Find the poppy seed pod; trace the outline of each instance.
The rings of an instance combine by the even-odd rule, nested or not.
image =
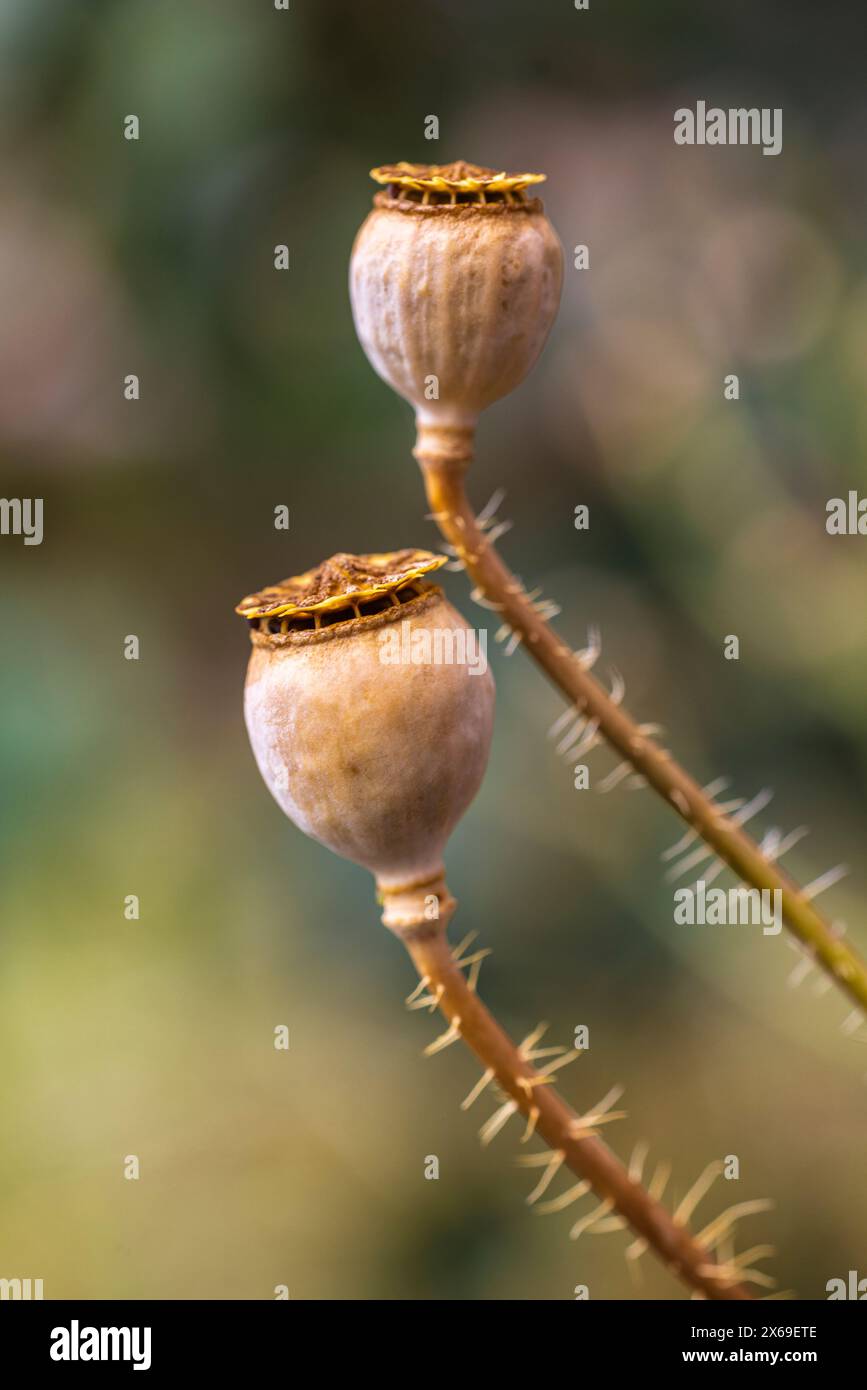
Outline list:
[[[378,374],[415,407],[421,457],[427,440],[439,451],[469,458],[473,433],[480,411],[518,386],[537,360],[556,315],[561,290],[563,261],[561,246],[539,199],[527,197],[525,190],[546,177],[539,174],[506,174],[461,162],[442,166],[398,164],[371,170],[371,176],[386,187],[374,197],[374,207],[356,236],[350,264],[350,292],[356,331],[367,356]]]
[[[252,645],[245,692],[245,716],[252,747],[262,776],[281,808],[300,829],[342,856],[373,871],[386,908],[382,919],[391,927],[408,927],[438,915],[438,907],[452,904],[444,884],[442,856],[449,835],[479,789],[487,762],[493,725],[494,683],[476,636],[436,586],[423,578],[446,561],[425,551],[404,550],[387,554],[334,556],[315,569],[244,599],[236,610],[250,622]]]

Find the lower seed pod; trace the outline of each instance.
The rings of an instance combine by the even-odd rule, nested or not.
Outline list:
[[[399,928],[425,919],[423,904],[446,895],[442,858],[447,839],[479,788],[487,762],[493,725],[494,683],[474,632],[425,575],[446,561],[427,552],[407,550],[387,554],[334,556],[312,571],[245,598],[236,610],[250,622],[252,644],[245,694],[246,723],[259,770],[280,807],[300,829],[344,857],[373,871],[386,904],[384,921]]]

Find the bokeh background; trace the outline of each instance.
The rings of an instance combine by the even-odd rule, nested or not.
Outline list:
[[[0,436],[3,495],[45,498],[44,545],[1,538],[3,655],[0,673],[2,967],[0,971],[0,1277],[43,1277],[47,1297],[270,1298],[281,1283],[297,1298],[565,1299],[582,1283],[598,1298],[684,1296],[648,1255],[631,1283],[621,1234],[569,1242],[570,1213],[541,1219],[526,1207],[517,1122],[484,1151],[476,1136],[489,1104],[458,1110],[478,1071],[458,1049],[422,1060],[437,1023],[402,1006],[414,980],[402,949],[380,925],[368,877],[305,839],[280,816],[257,775],[239,713],[248,636],[231,609],[241,595],[335,552],[436,545],[411,456],[411,412],[371,373],[353,334],[345,281],[352,238],[370,203],[369,166],[403,158],[547,170],[546,205],[566,248],[590,246],[589,270],[567,268],[561,316],[532,379],[485,417],[469,486],[480,507],[500,485],[515,529],[501,544],[515,570],[564,606],[558,629],[577,646],[598,623],[606,669],[622,670],[632,712],[665,725],[667,742],[703,781],[727,773],[735,794],[777,793],[759,826],[812,827],[787,864],[804,882],[843,860],[854,872],[821,901],[865,948],[866,541],[825,534],[826,500],[866,486],[864,96],[856,6],[599,3],[433,0],[293,0],[287,14],[263,0],[4,0],[0,12]],[[621,1082],[628,1116],[608,1132],[625,1158],[640,1138],[674,1164],[671,1193],[682,1193],[712,1157],[738,1154],[742,1178],[713,1192],[701,1214],[756,1195],[778,1203],[741,1232],[740,1246],[772,1241],[780,1287],[823,1298],[827,1279],[867,1268],[864,1174],[867,1048],[840,1030],[850,1008],[839,995],[786,984],[797,959],[785,942],[744,929],[677,929],[659,855],[681,830],[649,792],[578,793],[546,734],[562,706],[521,652],[507,660],[493,646],[499,722],[487,783],[450,847],[449,876],[461,904],[455,932],[477,928],[494,953],[482,972],[482,993],[517,1035],[546,1018],[557,1041],[589,1025],[591,1052],[564,1074],[566,1095],[586,1107]],[[784,153],[674,146],[672,111],[696,102],[784,108]],[[446,579],[451,599],[484,624],[458,573]],[[290,272],[273,270],[274,244],[289,244]],[[140,374],[141,400],[124,401],[123,377]],[[723,400],[726,373],[740,374],[740,401]],[[123,1180],[124,1155],[140,1157],[141,1181]],[[577,504],[591,506],[590,532],[573,529]],[[121,134],[127,113],[142,121],[137,144]],[[275,505],[290,507],[290,531],[274,531]],[[602,750],[589,760],[596,781],[613,765]],[[740,636],[740,661],[722,658],[728,633]],[[440,117],[440,141],[423,139],[426,115]],[[288,1053],[271,1044],[278,1023],[291,1029]],[[142,642],[139,662],[122,657],[128,633]],[[130,893],[142,900],[138,923],[122,915]]]

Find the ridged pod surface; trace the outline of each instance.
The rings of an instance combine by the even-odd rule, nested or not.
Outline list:
[[[525,197],[524,189],[544,176],[527,174],[511,175],[461,163],[443,166],[397,165],[371,171],[374,178],[387,185],[357,235],[350,264],[350,293],[357,334],[376,372],[414,406],[421,426],[472,428],[482,410],[515,388],[535,364],[556,315],[562,283],[562,247],[538,199]]]

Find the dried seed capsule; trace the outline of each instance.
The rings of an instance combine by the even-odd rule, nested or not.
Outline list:
[[[339,854],[372,870],[386,902],[388,925],[405,925],[419,919],[423,900],[444,892],[442,857],[447,838],[478,790],[487,762],[493,723],[494,684],[474,633],[426,575],[445,561],[424,551],[406,551],[358,556],[339,554],[309,572],[244,599],[236,610],[250,621],[253,646],[246,683],[245,714],[252,747],[263,778],[283,811],[304,831]]]
[[[350,291],[356,330],[374,370],[416,408],[421,449],[428,434],[441,451],[463,434],[470,439],[480,411],[515,388],[534,365],[557,313],[562,280],[562,250],[539,199],[526,197],[525,188],[542,181],[545,175],[500,173],[461,162],[443,166],[399,164],[371,170],[372,178],[388,186],[374,198],[374,207],[358,233],[351,258]]]

